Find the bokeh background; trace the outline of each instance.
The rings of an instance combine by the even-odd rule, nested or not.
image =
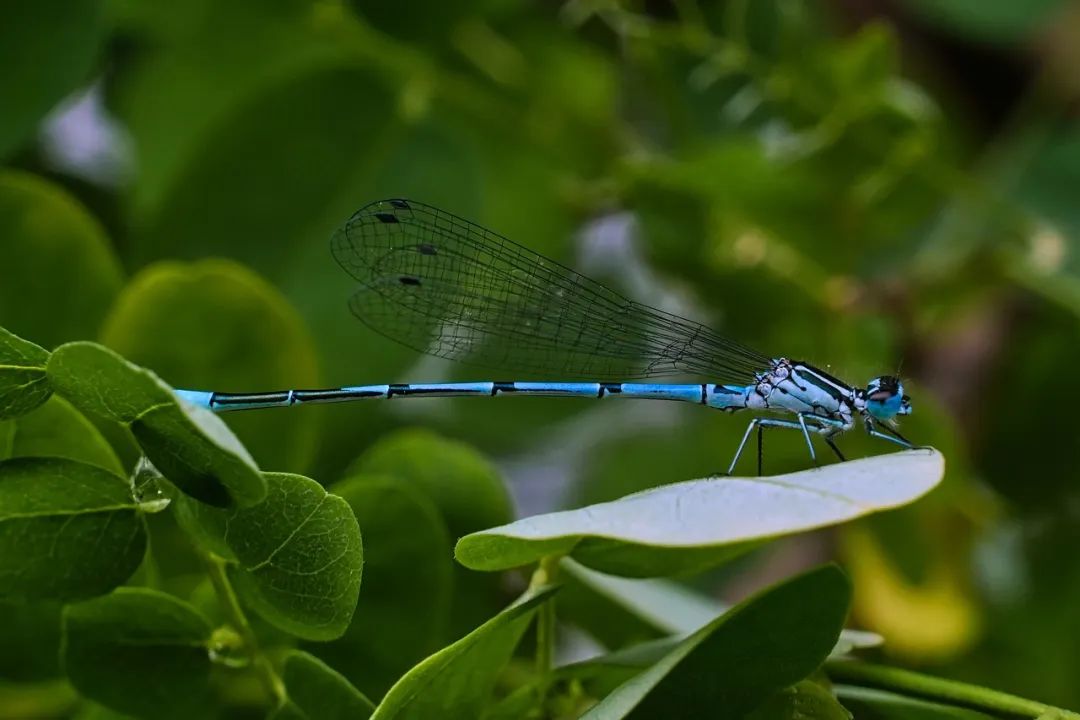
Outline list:
[[[888,661],[1080,708],[1080,116],[1080,4],[1064,0],[556,1],[494,0],[392,2],[39,0],[6,5],[0,38],[0,325],[49,348],[72,339],[98,339],[180,387],[234,391],[488,377],[485,371],[419,357],[366,330],[346,309],[351,283],[330,258],[327,239],[352,210],[376,198],[413,197],[472,219],[647,302],[694,317],[769,353],[808,360],[856,383],[890,371],[902,374],[916,409],[904,433],[945,452],[950,467],[943,487],[914,507],[842,529],[776,544],[723,571],[691,582],[726,599],[827,557],[840,558],[856,584],[853,624],[885,634]],[[265,469],[296,471],[329,483],[387,432],[418,426],[479,447],[505,474],[519,515],[570,506],[726,468],[747,418],[646,402],[535,400],[425,400],[269,411],[227,418]],[[769,436],[766,472],[800,469],[807,461],[797,438]],[[840,443],[850,457],[890,450],[854,434]],[[27,668],[9,657],[0,674],[15,680]]]

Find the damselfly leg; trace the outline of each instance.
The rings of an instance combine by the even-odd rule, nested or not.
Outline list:
[[[888,434],[880,432],[875,424],[867,422],[866,427],[868,434],[872,437],[883,439],[898,445],[906,449],[911,449],[916,446],[893,428],[885,424],[881,424],[880,427],[886,430]]]
[[[847,461],[845,457],[836,445],[832,437],[828,435],[824,435],[823,437],[825,441],[828,445],[834,452],[841,462]]]
[[[758,442],[758,476],[762,475],[762,463],[763,429],[768,428],[777,428],[799,430],[803,435],[812,461],[816,463],[816,453],[813,447],[810,435],[811,432],[823,434],[828,430],[841,424],[828,418],[799,414],[797,421],[786,420],[777,418],[755,418],[750,421],[727,471],[726,475],[732,475],[739,459],[752,432],[756,429]],[[841,461],[846,460],[830,437],[825,435],[826,442]]]

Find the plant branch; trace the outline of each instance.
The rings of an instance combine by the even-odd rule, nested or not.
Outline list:
[[[965,708],[1006,714],[1015,717],[1038,718],[1049,713],[1056,713],[1062,720],[1071,719],[1080,720],[1080,715],[1002,692],[951,680],[929,676],[907,670],[848,660],[827,661],[826,672],[833,681],[899,692],[911,696],[929,700],[934,700]]]
[[[537,616],[537,626],[536,671],[542,683],[546,684],[546,679],[550,676],[554,663],[556,624],[555,604],[549,601],[540,606]],[[542,558],[530,581],[530,588],[534,589],[553,584],[557,578],[560,558],[556,555]]]
[[[226,560],[208,553],[205,557],[211,582],[224,609],[226,618],[238,633],[249,656],[256,674],[270,696],[279,704],[285,701],[286,695],[284,684],[274,669],[268,657],[261,652],[257,639],[226,573]]]

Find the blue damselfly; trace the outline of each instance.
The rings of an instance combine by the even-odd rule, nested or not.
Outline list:
[[[177,390],[185,400],[215,411],[226,411],[379,398],[531,395],[679,400],[730,412],[744,410],[785,413],[790,417],[756,417],[750,421],[727,472],[732,473],[752,433],[757,430],[759,474],[761,470],[762,431],[766,428],[794,429],[803,435],[812,460],[817,461],[811,435],[820,435],[841,461],[844,457],[833,440],[860,420],[869,435],[909,448],[913,446],[892,426],[896,417],[912,412],[899,377],[882,375],[856,388],[805,362],[763,354],[724,337],[701,324],[630,300],[601,284],[475,224],[417,201],[394,199],[371,203],[358,210],[332,237],[332,252],[340,266],[361,284],[349,302],[353,315],[378,332],[423,353],[531,375],[589,378],[588,382],[540,381],[501,381],[367,385],[326,389],[239,393]],[[708,381],[688,384],[625,381],[692,374]]]

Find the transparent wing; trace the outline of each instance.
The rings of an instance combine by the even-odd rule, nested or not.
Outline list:
[[[721,383],[747,382],[771,364],[769,357],[724,338],[700,324],[629,300],[603,285],[473,223],[419,202],[395,199],[371,203],[357,211],[332,239],[332,253],[343,269],[362,284],[350,301],[351,311],[369,327],[398,342],[425,353],[497,369],[561,377],[612,380],[693,374]]]

